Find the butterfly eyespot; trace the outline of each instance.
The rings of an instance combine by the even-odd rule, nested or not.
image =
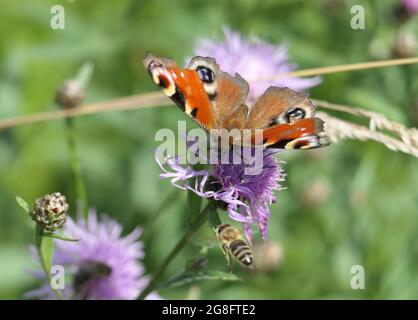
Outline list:
[[[200,66],[196,68],[196,70],[201,80],[206,83],[211,83],[215,81],[215,76],[214,72],[210,69],[206,67],[202,66]]]
[[[269,124],[269,127],[279,124],[291,124],[295,122],[296,120],[300,120],[304,118],[306,118],[307,115],[304,109],[300,108],[293,108],[283,113],[278,117],[271,120]]]
[[[299,120],[305,118],[306,114],[306,113],[303,109],[299,108],[295,108],[286,112],[284,116],[284,120],[288,123],[291,123],[295,121],[295,120]]]

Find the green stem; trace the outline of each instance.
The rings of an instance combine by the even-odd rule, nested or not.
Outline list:
[[[85,186],[83,182],[80,162],[76,147],[75,136],[74,123],[72,118],[67,118],[66,120],[67,142],[70,155],[71,169],[72,176],[74,187],[74,192],[77,203],[80,202],[82,207],[82,211],[85,218],[87,218],[88,214],[88,200]]]
[[[45,260],[44,255],[42,252],[42,241],[44,240],[43,235],[43,229],[38,226],[36,226],[36,231],[35,240],[37,252],[41,265],[46,277],[49,286],[51,286],[51,282],[52,278],[50,272],[50,270],[48,270],[47,263]],[[51,288],[54,292],[58,300],[62,300],[63,298],[62,294],[60,290]]]
[[[138,300],[142,300],[150,293],[155,289],[157,284],[161,278],[164,272],[172,261],[201,227],[207,219],[208,212],[211,208],[211,203],[209,203],[202,211],[193,223],[189,227],[183,236],[169,254],[165,259],[161,265],[154,274],[151,280],[147,286],[138,297]]]

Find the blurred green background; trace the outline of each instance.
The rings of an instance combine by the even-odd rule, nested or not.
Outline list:
[[[406,18],[398,1],[301,1],[245,0],[241,1],[201,0],[179,1],[87,1],[7,0],[0,3],[0,118],[51,110],[56,89],[64,79],[72,77],[85,60],[95,64],[94,75],[87,93],[87,103],[156,90],[142,67],[141,59],[147,50],[162,56],[171,56],[180,62],[192,53],[195,40],[202,37],[223,40],[222,26],[228,26],[246,36],[255,35],[276,44],[288,41],[290,59],[303,68],[358,62],[392,57],[394,40],[400,30],[416,30],[418,16]],[[339,298],[359,299],[372,298],[418,298],[418,160],[412,156],[392,151],[374,142],[350,141],[332,145],[324,150],[281,153],[278,159],[286,161],[287,189],[279,192],[277,203],[273,205],[268,237],[283,247],[283,263],[273,273],[251,275],[237,268],[236,273],[246,281],[241,283],[207,282],[161,291],[164,298],[250,299]],[[154,224],[145,241],[146,258],[143,262],[151,275],[186,228],[186,194],[158,178],[160,170],[154,160],[155,132],[161,127],[176,128],[177,121],[186,118],[175,106],[98,114],[75,119],[77,144],[90,203],[101,212],[106,212],[124,225],[127,233],[137,225]],[[38,285],[24,270],[34,266],[26,248],[33,239],[33,226],[14,200],[16,194],[31,202],[44,194],[59,191],[66,194],[73,208],[75,204],[63,120],[59,120],[13,128],[0,132],[0,299],[21,299],[23,292]],[[332,102],[359,106],[379,112],[408,126],[418,126],[418,65],[325,75],[321,84],[309,91],[312,97]],[[350,7],[355,4],[364,5],[366,12],[366,30],[350,29]],[[62,4],[66,11],[64,31],[50,29],[51,5]],[[351,266],[360,264],[365,268],[366,290],[351,290]],[[199,251],[197,246],[189,245],[168,269],[167,276],[176,273],[187,258]],[[209,255],[211,269],[227,270],[222,253],[215,247]],[[174,193],[174,199],[165,206],[159,218],[153,221],[160,204]]]

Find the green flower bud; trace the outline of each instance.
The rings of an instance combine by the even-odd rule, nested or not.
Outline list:
[[[36,200],[33,210],[29,212],[31,217],[44,231],[53,232],[60,228],[65,224],[66,220],[67,213],[69,209],[69,206],[66,201],[66,197],[58,192],[50,194]]]

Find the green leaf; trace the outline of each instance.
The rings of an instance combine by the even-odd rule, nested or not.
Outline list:
[[[43,235],[41,242],[41,250],[42,258],[45,264],[46,269],[50,272],[52,265],[54,251],[54,247],[53,240],[51,237],[44,237]]]
[[[228,281],[232,281],[236,282],[238,281],[242,281],[242,279],[232,273],[228,273],[219,271],[207,271],[203,272],[192,273],[188,272],[182,273],[169,279],[165,282],[158,286],[157,289],[163,289],[177,287],[190,284],[196,282],[205,280]]]
[[[85,62],[79,69],[75,79],[76,80],[81,84],[83,88],[86,88],[88,85],[91,79],[93,73],[94,65],[90,62]]]
[[[44,232],[43,237],[46,237],[61,240],[71,242],[76,242],[80,240],[81,239],[78,239],[67,237],[63,235],[60,235],[52,233],[45,233]]]
[[[192,242],[196,245],[202,248],[202,249],[206,247],[206,249],[211,248],[218,245],[218,241],[216,235],[216,227],[222,223],[218,214],[215,203],[211,200],[208,204],[206,220],[207,220],[207,225],[211,228],[203,228],[198,231],[197,235],[193,238]]]
[[[16,196],[16,201],[20,207],[21,207],[28,213],[30,212],[30,208],[28,204],[24,199],[19,196]]]
[[[46,274],[49,275],[50,271],[52,267],[52,264],[54,252],[54,247],[53,238],[49,236],[45,236],[43,233],[42,229],[38,226],[37,225],[36,232],[36,244],[41,261],[42,266]]]

